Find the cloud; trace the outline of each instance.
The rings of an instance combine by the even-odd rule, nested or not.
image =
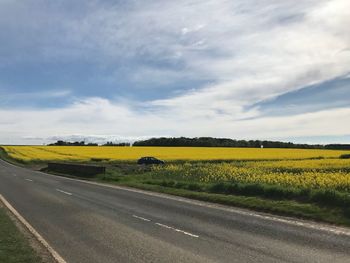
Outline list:
[[[350,116],[350,108],[338,108],[330,110],[290,116],[266,117],[250,120],[232,120],[231,116],[213,112],[207,117],[195,118],[191,116],[185,119],[183,115],[175,115],[171,112],[155,113],[147,110],[142,113],[135,113],[125,105],[116,104],[100,98],[93,98],[77,102],[63,109],[29,110],[0,110],[0,122],[1,130],[0,143],[7,143],[7,138],[17,137],[17,143],[27,143],[34,140],[29,138],[41,138],[40,142],[48,141],[54,138],[73,138],[72,135],[78,135],[82,138],[96,138],[100,141],[119,138],[128,140],[156,136],[210,136],[244,138],[250,139],[257,138],[261,139],[312,136],[316,134],[320,136],[339,136],[348,134],[350,127],[348,120]]]
[[[132,1],[122,4],[111,1],[78,1],[77,5],[69,1],[61,1],[53,4],[43,0],[22,2],[0,1],[0,54],[3,58],[0,67],[9,68],[25,64],[52,63],[64,66],[76,63],[93,65],[100,78],[112,83],[102,95],[104,82],[97,83],[93,97],[81,86],[72,87],[72,93],[81,95],[79,100],[67,105],[46,110],[34,108],[25,112],[15,108],[0,111],[0,126],[2,131],[9,131],[6,136],[11,136],[11,131],[30,133],[45,138],[59,134],[68,136],[72,134],[138,136],[166,135],[246,137],[310,136],[322,134],[335,135],[345,134],[344,125],[335,118],[340,113],[339,121],[349,117],[346,105],[334,104],[325,112],[321,106],[311,111],[305,107],[303,116],[300,112],[285,113],[289,116],[270,116],[254,105],[304,88],[311,85],[318,85],[349,73],[350,57],[350,32],[345,25],[350,24],[350,3],[346,0],[310,0],[304,1],[252,0],[226,1],[222,0],[186,1]],[[122,86],[125,97],[133,97],[133,101],[124,100],[113,86]],[[335,126],[330,128],[322,120],[322,115]],[[125,79],[125,86],[120,84],[120,78]],[[18,115],[16,123],[10,121]],[[153,96],[143,97],[147,92]],[[44,99],[39,90],[38,97]],[[36,119],[32,124],[28,119]]]
[[[272,115],[292,115],[307,112],[312,112],[334,108],[341,107],[346,107],[350,105],[350,96],[349,92],[350,82],[349,77],[344,76],[313,85],[304,87],[296,91],[289,92],[270,100],[260,102],[249,107],[250,108],[257,108],[260,113],[265,116]]]

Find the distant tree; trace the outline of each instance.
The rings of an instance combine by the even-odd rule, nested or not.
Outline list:
[[[98,146],[98,144],[96,143],[91,143],[85,144],[85,142],[84,141],[68,142],[60,140],[58,140],[58,141],[54,143],[48,144],[48,146]]]
[[[134,142],[133,146],[172,146],[179,147],[183,146],[200,147],[238,147],[261,148],[262,144],[264,148],[291,148],[314,149],[321,149],[325,146],[319,145],[295,144],[288,142],[271,141],[249,140],[237,140],[225,138],[200,137],[194,138],[179,137],[177,138],[171,137],[169,138],[163,137],[159,138],[153,138]]]
[[[131,146],[131,143],[126,142],[116,143],[112,142],[108,142],[102,145],[105,146],[126,146],[124,147],[128,146]]]
[[[325,146],[325,149],[343,150],[350,150],[350,144],[329,144]]]
[[[90,143],[86,144],[86,146],[98,146],[98,144],[96,143]]]

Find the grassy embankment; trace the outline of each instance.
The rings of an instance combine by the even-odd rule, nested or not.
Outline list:
[[[4,207],[0,203],[0,262],[13,263],[25,262],[28,263],[37,263],[42,262],[41,258],[39,257],[29,244],[29,242],[21,232],[17,228],[13,221],[11,220]]]
[[[350,226],[350,198],[349,193],[333,190],[298,188],[274,185],[251,183],[223,182],[200,182],[192,179],[186,180],[177,178],[165,177],[162,173],[158,173],[151,170],[124,165],[119,166],[108,169],[106,174],[98,176],[95,180],[105,182],[159,192],[211,202],[240,207],[253,209],[259,211],[270,212],[281,215],[295,216],[301,218],[309,219]]]
[[[213,162],[175,162],[174,167],[168,166],[161,168],[140,167],[126,162],[94,162],[107,166],[107,173],[91,180],[132,187],[212,202],[228,205],[241,207],[278,214],[310,219],[332,223],[350,226],[350,197],[348,181],[350,164],[333,157],[329,161],[325,159],[307,161],[303,160],[292,163],[288,160],[283,160],[288,164],[281,163],[282,167],[278,167],[275,160],[233,161],[222,163],[234,167],[233,172],[238,172],[237,176],[231,178],[225,174],[218,176],[217,166],[221,166],[220,161]],[[20,162],[25,165],[41,167],[45,162],[36,161],[34,162]],[[303,181],[299,183],[293,179],[302,177],[311,179],[307,183]],[[2,152],[2,157],[14,162],[6,153]],[[343,178],[337,183],[333,183],[333,178]],[[250,181],[244,178],[251,178],[255,179]],[[209,176],[214,173],[214,179]],[[203,170],[206,166],[210,170]],[[230,175],[231,170],[225,172]]]

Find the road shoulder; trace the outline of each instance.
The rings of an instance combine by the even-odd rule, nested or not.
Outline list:
[[[28,229],[13,213],[5,203],[1,195],[0,196],[0,262],[12,263],[13,262],[40,263],[57,263],[57,261],[48,250]]]

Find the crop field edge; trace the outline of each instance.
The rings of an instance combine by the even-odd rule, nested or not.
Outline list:
[[[334,150],[294,149],[272,148],[261,149],[259,148],[233,148],[227,147],[223,148],[211,147],[110,147],[96,146],[94,147],[80,146],[1,146],[11,157],[21,162],[62,161],[69,161],[88,162],[94,159],[100,159],[109,160],[105,163],[121,162],[119,161],[132,162],[143,156],[153,156],[168,162],[205,161],[213,162],[230,161],[259,161],[290,160],[335,158],[339,158],[346,151]]]
[[[72,175],[47,171],[47,173],[54,175],[86,181],[91,181],[111,185],[123,186],[143,190],[177,196],[212,203],[247,209],[253,211],[269,213],[269,214],[296,218],[322,223],[327,223],[333,225],[345,226],[350,227],[350,219],[344,216],[343,212],[338,208],[323,207],[318,205],[315,203],[303,203],[292,200],[272,200],[257,196],[230,195],[214,193],[192,191],[190,190],[155,185],[134,181],[125,182],[111,181],[107,181],[100,178],[83,178]]]
[[[215,193],[201,192],[169,187],[165,187],[160,185],[155,185],[134,181],[120,181],[107,181],[99,177],[90,179],[85,177],[83,180],[93,181],[113,185],[125,186],[144,190],[167,194],[203,201],[236,207],[244,208],[256,211],[265,212],[272,214],[316,221],[337,225],[350,226],[350,219],[344,216],[343,212],[337,208],[321,207],[314,203],[300,203],[293,200],[275,200],[267,199],[257,196],[228,195]],[[5,150],[0,145],[0,158],[12,164],[31,169],[36,162],[30,161],[24,161],[15,159],[9,156]],[[66,174],[44,171],[53,175],[67,177],[82,180],[82,178]],[[39,161],[40,164],[47,164],[47,161]]]
[[[333,225],[345,226],[350,227],[350,219],[344,216],[343,212],[338,208],[322,207],[314,203],[303,203],[292,200],[273,200],[264,198],[257,196],[230,195],[214,193],[192,191],[190,190],[162,186],[160,185],[153,185],[135,181],[124,182],[112,181],[107,181],[98,177],[96,178],[83,178],[72,175],[48,171],[45,172],[52,175],[65,177],[85,181],[91,181],[105,184],[129,187],[137,189],[166,194],[207,202],[235,207],[248,209],[252,211],[263,212],[273,215],[285,216],[322,223],[327,223]]]

